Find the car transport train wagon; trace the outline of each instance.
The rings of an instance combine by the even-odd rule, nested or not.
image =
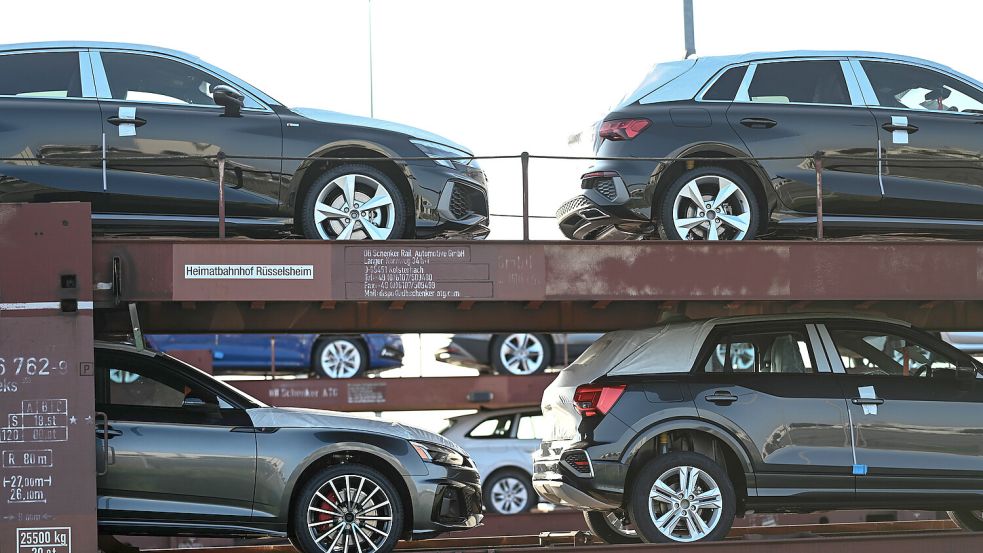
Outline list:
[[[889,54],[804,51],[696,58],[660,65],[590,133],[595,151],[577,197],[560,206],[556,221],[569,240],[529,240],[530,162],[549,156],[495,155],[521,175],[523,240],[490,240],[492,186],[483,155],[434,133],[376,119],[286,106],[250,84],[194,56],[173,50],[109,42],[61,42],[0,46],[0,553],[81,553],[198,548],[240,553],[389,553],[394,550],[600,549],[863,553],[983,550],[983,368],[972,332],[983,329],[983,196],[976,176],[983,84],[937,63]],[[434,412],[451,420],[443,433],[432,432]]]

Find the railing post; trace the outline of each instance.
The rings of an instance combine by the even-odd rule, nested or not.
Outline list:
[[[522,177],[522,207],[523,229],[523,241],[529,241],[529,181],[528,177],[529,157],[529,153],[525,151],[521,155]]]
[[[218,170],[219,206],[219,238],[223,240],[226,236],[225,225],[225,209],[224,186],[224,180],[226,156],[223,151],[219,151],[217,155]]]
[[[823,166],[823,151],[817,151],[814,155],[814,163],[816,175],[816,202],[817,224],[817,240],[824,240],[823,210],[823,184],[822,180]]]

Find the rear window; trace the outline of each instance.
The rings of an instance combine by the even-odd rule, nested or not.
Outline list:
[[[0,95],[36,98],[78,98],[82,96],[81,89],[79,56],[78,52],[40,52],[34,53],[0,55]]]
[[[747,70],[746,66],[734,67],[729,69],[723,73],[703,96],[702,100],[721,101],[733,101]]]
[[[839,61],[831,60],[810,60],[806,61],[775,62],[758,64],[748,90],[748,95],[751,102],[769,103],[801,103],[847,105],[851,103],[845,80]]]

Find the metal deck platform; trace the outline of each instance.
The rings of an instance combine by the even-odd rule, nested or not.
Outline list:
[[[145,332],[426,332],[514,330],[518,325],[528,331],[595,331],[648,326],[674,315],[696,318],[740,314],[847,311],[884,314],[930,329],[983,329],[983,242],[906,241],[697,243],[677,242],[582,243],[578,242],[452,242],[393,241],[382,243],[185,239],[98,239],[92,241],[97,328],[102,331],[128,331],[131,323],[123,304],[136,302]]]

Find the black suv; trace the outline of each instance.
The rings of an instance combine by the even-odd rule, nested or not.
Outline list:
[[[722,539],[736,515],[747,511],[776,512],[876,508],[946,510],[964,528],[983,531],[983,420],[980,416],[983,391],[979,363],[940,339],[899,322],[869,318],[800,315],[796,316],[741,317],[670,323],[648,330],[611,332],[597,341],[546,390],[542,406],[552,431],[535,456],[534,487],[545,499],[582,509],[593,532],[609,542],[681,542]]]
[[[54,43],[0,45],[0,159],[0,202],[82,201],[92,203],[94,229],[115,233],[214,233],[218,223],[218,171],[215,157],[220,151],[229,156],[224,175],[227,222],[230,232],[257,236],[293,233],[314,239],[369,239],[450,237],[481,238],[487,235],[488,209],[485,175],[473,158],[456,161],[439,158],[470,157],[471,152],[447,139],[422,130],[390,122],[313,109],[290,109],[243,81],[189,54],[145,46],[110,43]]]
[[[944,236],[980,236],[983,232],[983,165],[978,154],[983,148],[983,83],[933,62],[888,54],[861,52],[811,52],[799,51],[702,58],[659,64],[638,89],[617,106],[593,132],[595,155],[608,159],[596,162],[582,178],[582,194],[565,203],[556,214],[563,234],[574,239],[652,238],[704,240],[742,240],[765,236],[794,237],[813,235],[817,219],[817,184],[813,154],[824,151],[822,203],[825,227],[829,235],[899,233]],[[644,157],[669,158],[666,162],[631,160]]]

